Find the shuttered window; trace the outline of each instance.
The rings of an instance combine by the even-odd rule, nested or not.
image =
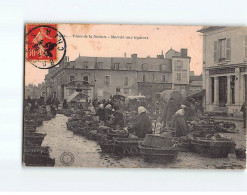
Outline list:
[[[229,37],[226,41],[226,60],[230,61],[231,59],[231,41]]]
[[[110,84],[110,76],[108,75],[106,75],[104,81],[105,85],[109,86]]]
[[[218,48],[217,50],[218,42],[216,41],[214,41],[214,62],[216,63],[218,60],[217,54]]]

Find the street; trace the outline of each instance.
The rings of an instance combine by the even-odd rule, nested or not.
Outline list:
[[[228,158],[214,159],[201,156],[195,153],[185,152],[180,152],[177,159],[175,163],[166,165],[157,163],[148,163],[143,161],[142,157],[124,157],[124,158],[110,154],[106,154],[102,153],[100,148],[96,141],[88,140],[84,137],[73,134],[73,132],[67,130],[66,125],[68,117],[63,115],[57,114],[57,116],[49,121],[44,121],[43,126],[37,128],[37,132],[42,132],[47,134],[41,146],[50,146],[52,150],[51,155],[52,158],[55,158],[55,166],[60,167],[64,166],[60,160],[61,155],[65,152],[71,152],[74,157],[73,167],[100,167],[104,168],[108,167],[113,168],[119,168],[123,167],[128,168],[178,168],[195,169],[224,168],[244,168],[246,163],[247,162],[236,159],[235,154],[229,154]],[[225,137],[232,138],[236,141],[237,146],[244,145],[245,137],[246,137],[243,128],[242,128],[239,134],[221,134]],[[239,121],[236,124],[238,129],[242,125]]]

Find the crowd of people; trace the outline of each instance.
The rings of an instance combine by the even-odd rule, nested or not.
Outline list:
[[[140,101],[135,100],[130,102],[126,105],[124,101],[120,100],[112,100],[111,98],[107,100],[99,100],[95,98],[91,101],[92,100],[87,101],[83,104],[78,103],[76,104],[68,104],[65,99],[61,104],[58,99],[49,97],[45,102],[43,98],[37,99],[32,99],[28,97],[25,102],[28,107],[29,111],[32,112],[40,106],[43,107],[50,107],[51,112],[56,112],[57,109],[87,109],[98,118],[99,122],[107,126],[109,126],[115,129],[122,129],[127,126],[124,119],[124,112],[132,110],[138,115],[134,123],[127,127],[130,137],[134,138],[135,137],[144,138],[146,134],[152,134],[152,123],[151,119],[155,119],[162,124],[164,129],[167,128],[174,129],[177,137],[184,136],[188,134],[188,128],[187,121],[194,120],[195,116],[197,118],[203,114],[203,109],[200,102],[196,102],[195,100],[188,99],[183,105],[179,104],[175,99],[171,98],[169,100],[166,104],[158,105],[159,104],[157,100],[147,99]]]

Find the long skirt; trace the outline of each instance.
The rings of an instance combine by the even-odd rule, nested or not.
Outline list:
[[[173,122],[172,122],[174,129],[175,127],[175,132],[177,137],[186,136],[188,133],[188,126],[184,117],[182,116],[177,116],[173,118]]]

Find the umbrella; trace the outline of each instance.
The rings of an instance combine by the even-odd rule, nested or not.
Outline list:
[[[184,98],[183,96],[179,91],[175,90],[166,90],[161,93],[161,98],[164,102],[168,102],[169,99],[172,98],[178,102],[180,104],[182,104],[183,100],[184,102]]]

